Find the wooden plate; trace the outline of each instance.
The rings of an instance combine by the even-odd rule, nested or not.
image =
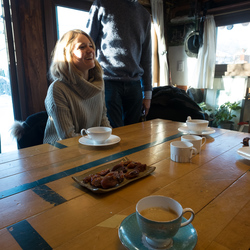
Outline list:
[[[86,188],[95,193],[106,193],[120,188],[132,182],[142,178],[152,173],[155,169],[155,167],[147,166],[145,171],[139,173],[139,176],[133,179],[128,179],[124,178],[123,182],[120,183],[116,186],[115,187],[106,189],[93,187],[90,183],[85,183],[84,184],[83,179],[91,174],[94,174],[101,171],[102,170],[109,168],[111,169],[114,166],[122,161],[126,161],[130,159],[126,158],[120,159],[121,160],[107,164],[89,171],[79,176],[72,176],[73,180],[80,184],[81,186]]]

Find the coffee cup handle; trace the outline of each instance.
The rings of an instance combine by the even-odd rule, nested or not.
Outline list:
[[[81,129],[81,131],[80,132],[82,136],[88,135],[87,134],[87,130],[85,129]]]
[[[204,142],[200,145],[203,146],[206,142],[206,137],[202,137],[202,141],[204,138]]]
[[[192,213],[191,214],[190,218],[186,221],[182,223],[181,223],[180,227],[183,227],[189,224],[193,221],[194,217],[194,215],[195,215],[193,210],[191,208],[187,208],[183,209],[182,217],[184,213],[188,212]]]
[[[195,156],[196,156],[198,152],[196,148],[194,147],[193,146],[191,150],[190,159],[191,159]]]

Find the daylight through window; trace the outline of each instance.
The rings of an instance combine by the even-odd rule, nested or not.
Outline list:
[[[85,31],[86,24],[88,19],[88,11],[78,10],[70,8],[62,7],[58,6],[57,9],[57,16],[58,38],[59,38],[68,31],[74,29],[80,29],[84,31]]]
[[[225,26],[219,26],[217,29],[217,43],[216,60],[216,64],[237,64],[250,63],[250,22],[244,23],[236,24]]]

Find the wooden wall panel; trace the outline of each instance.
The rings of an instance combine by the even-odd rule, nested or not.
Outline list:
[[[25,104],[21,105],[27,110],[22,110],[22,120],[26,119],[27,116],[40,111],[45,110],[44,101],[47,91],[48,86],[47,75],[47,61],[45,43],[44,17],[42,0],[21,0],[23,1],[15,0],[15,5],[19,29],[20,30],[15,32],[20,36],[19,39],[19,54],[21,57],[17,59],[18,63],[18,67],[22,67],[24,75],[19,81],[20,94],[25,96]]]

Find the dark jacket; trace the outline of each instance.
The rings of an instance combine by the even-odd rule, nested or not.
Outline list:
[[[153,88],[153,90],[150,110],[146,118],[148,120],[159,118],[165,119],[182,122],[186,122],[187,116],[191,116],[192,119],[204,119],[204,115],[201,111],[201,109],[195,101],[193,101],[185,91],[176,87],[168,86],[163,86],[161,87],[157,87]]]

